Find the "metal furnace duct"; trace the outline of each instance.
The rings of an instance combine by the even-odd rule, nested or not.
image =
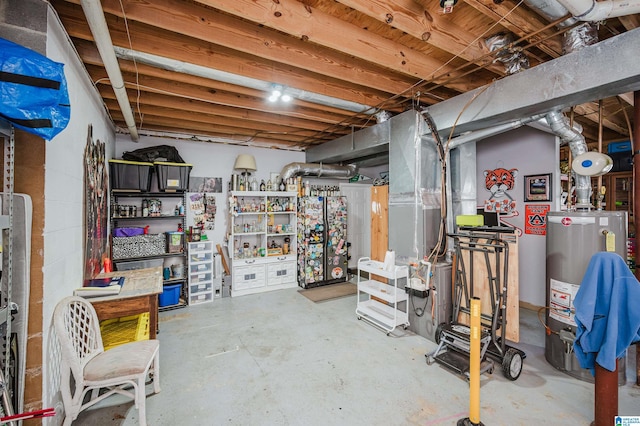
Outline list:
[[[419,259],[428,254],[436,246],[441,217],[441,177],[440,160],[435,143],[421,140],[421,135],[428,131],[427,125],[418,111],[409,111],[392,118],[386,123],[390,123],[389,164],[390,183],[389,188],[389,248],[396,252],[396,259],[402,258]]]
[[[581,133],[583,128],[576,123],[572,129],[568,119],[559,111],[552,111],[547,114],[546,119],[553,133],[562,139],[562,141],[568,145],[574,158],[587,152],[588,148],[584,138]],[[591,177],[575,173],[576,186],[576,194],[577,200],[576,207],[579,209],[589,209],[592,207],[590,202],[591,188]]]
[[[286,181],[288,179],[292,177],[303,176],[315,176],[319,178],[327,178],[350,179],[356,175],[358,168],[356,165],[352,164],[343,166],[339,165],[330,165],[319,163],[302,163],[294,162],[284,166],[280,174],[280,178]]]

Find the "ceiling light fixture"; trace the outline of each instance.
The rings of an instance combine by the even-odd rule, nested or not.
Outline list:
[[[267,98],[271,102],[276,102],[279,100],[286,103],[291,101],[292,97],[286,92],[286,88],[280,85],[274,84],[272,87],[270,96]]]

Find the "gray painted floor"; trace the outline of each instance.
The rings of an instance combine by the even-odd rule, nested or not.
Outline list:
[[[436,364],[427,367],[424,354],[435,348],[435,344],[410,332],[401,330],[398,337],[389,336],[355,317],[355,295],[315,304],[292,289],[244,297],[217,299],[212,303],[160,313],[161,392],[151,396],[151,385],[147,386],[147,418],[150,425],[455,425],[457,420],[468,416],[469,394],[467,382]],[[521,342],[515,345],[527,353],[522,374],[515,382],[508,381],[498,369],[481,379],[481,421],[486,425],[589,425],[593,416],[593,385],[570,377],[555,370],[544,360],[544,328],[539,324],[535,311],[521,310]],[[82,414],[74,425],[137,425],[137,411],[131,402],[123,402],[115,397]],[[632,384],[635,376],[619,389],[619,415],[640,415],[640,389]],[[628,378],[634,370],[635,347],[627,362]]]

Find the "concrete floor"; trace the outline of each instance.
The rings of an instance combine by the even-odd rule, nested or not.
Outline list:
[[[408,331],[399,330],[400,337],[389,336],[365,322],[356,320],[355,295],[315,304],[293,289],[243,297],[218,299],[211,303],[160,313],[161,369],[162,393],[151,395],[151,384],[147,388],[147,417],[149,425],[385,425],[455,425],[457,420],[468,416],[469,387],[467,382],[438,365],[426,366],[424,354],[435,349],[435,343]],[[526,352],[522,375],[514,382],[508,381],[499,369],[481,379],[481,421],[487,425],[589,425],[593,417],[593,385],[570,377],[554,369],[544,360],[544,331],[533,311],[521,310],[521,343],[514,345]],[[123,402],[115,397],[96,408],[83,412],[74,425],[137,425],[138,412],[131,402]],[[635,351],[633,347],[627,365],[629,383],[619,388],[619,415],[640,415],[640,388],[634,385]]]

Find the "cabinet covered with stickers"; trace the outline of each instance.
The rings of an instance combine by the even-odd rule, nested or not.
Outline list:
[[[298,283],[300,287],[311,288],[323,285],[347,281],[347,198],[343,196],[310,196],[300,198],[298,204],[298,230],[297,234],[298,242]]]

